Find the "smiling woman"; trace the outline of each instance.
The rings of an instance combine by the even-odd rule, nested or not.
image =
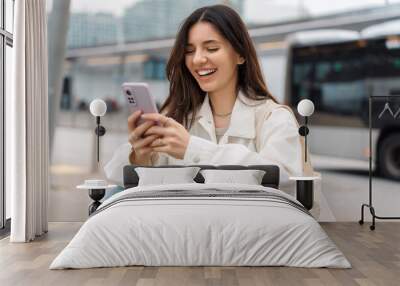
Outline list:
[[[261,100],[270,99],[274,100],[268,91],[262,76],[255,49],[246,27],[238,14],[231,8],[221,5],[199,8],[186,19],[178,33],[167,67],[167,76],[171,83],[170,94],[162,109],[169,110],[167,114],[188,128],[193,124],[198,108],[204,101],[205,95],[208,94],[214,114],[226,114],[232,111],[238,91],[242,91],[246,97]],[[185,104],[185,108],[178,107]],[[189,122],[189,113],[192,115]]]
[[[189,165],[198,164],[221,165],[233,165],[272,164],[280,167],[281,182],[286,183],[290,175],[304,175],[302,155],[302,141],[298,134],[298,125],[292,111],[286,106],[278,104],[268,90],[263,78],[255,49],[246,27],[239,15],[230,7],[223,5],[201,7],[196,10],[184,21],[178,33],[167,64],[166,73],[170,84],[169,95],[161,109],[161,114],[142,114],[138,112],[132,114],[128,120],[130,142],[118,148],[111,161],[104,167],[108,178],[122,184],[122,170],[124,165],[132,164],[139,165]],[[137,124],[139,118],[147,120],[142,125]]]

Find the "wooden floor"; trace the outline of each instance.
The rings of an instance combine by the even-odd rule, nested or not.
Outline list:
[[[49,265],[54,258],[59,253],[80,227],[82,223],[51,223],[49,233],[39,240],[26,244],[10,244],[7,238],[0,241],[0,285],[4,286],[31,285],[66,285],[70,286],[81,285],[165,285],[169,286],[188,285],[225,285],[229,286],[238,285],[343,285],[349,286],[354,285],[400,285],[400,222],[383,222],[379,221],[375,231],[370,231],[367,225],[360,226],[356,223],[326,223],[322,225],[332,239],[343,252],[354,268],[348,270],[336,269],[314,269],[279,267],[130,267],[75,270],[48,270]]]

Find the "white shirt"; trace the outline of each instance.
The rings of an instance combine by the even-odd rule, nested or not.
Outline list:
[[[235,165],[272,164],[280,166],[280,184],[288,184],[290,176],[298,176],[303,174],[303,156],[302,143],[298,131],[298,124],[291,110],[286,106],[277,104],[270,100],[257,101],[247,98],[240,91],[233,108],[229,127],[218,143],[216,136],[213,118],[208,96],[206,96],[202,105],[189,132],[191,136],[183,160],[176,159],[166,154],[161,153],[155,165],[191,165],[195,164],[218,165]],[[126,143],[117,148],[111,160],[104,167],[107,178],[123,186],[123,167],[130,164],[128,159],[131,151],[131,143]]]
[[[216,126],[215,130],[217,142],[220,142],[220,140],[223,136],[227,130],[229,128],[225,127],[218,128]]]

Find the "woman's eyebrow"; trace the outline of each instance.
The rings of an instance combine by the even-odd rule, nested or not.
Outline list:
[[[208,41],[204,41],[203,44],[212,44],[221,43],[219,41],[215,40],[206,40]]]
[[[213,40],[214,39],[210,40],[207,40],[201,43],[204,45],[209,44],[217,44],[221,43],[217,40]],[[188,43],[187,45],[186,43],[186,47],[191,47],[196,46],[192,43]]]

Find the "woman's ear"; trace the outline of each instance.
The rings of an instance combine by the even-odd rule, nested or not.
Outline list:
[[[240,65],[244,63],[245,61],[245,59],[243,57],[239,56],[238,63],[238,65]]]

